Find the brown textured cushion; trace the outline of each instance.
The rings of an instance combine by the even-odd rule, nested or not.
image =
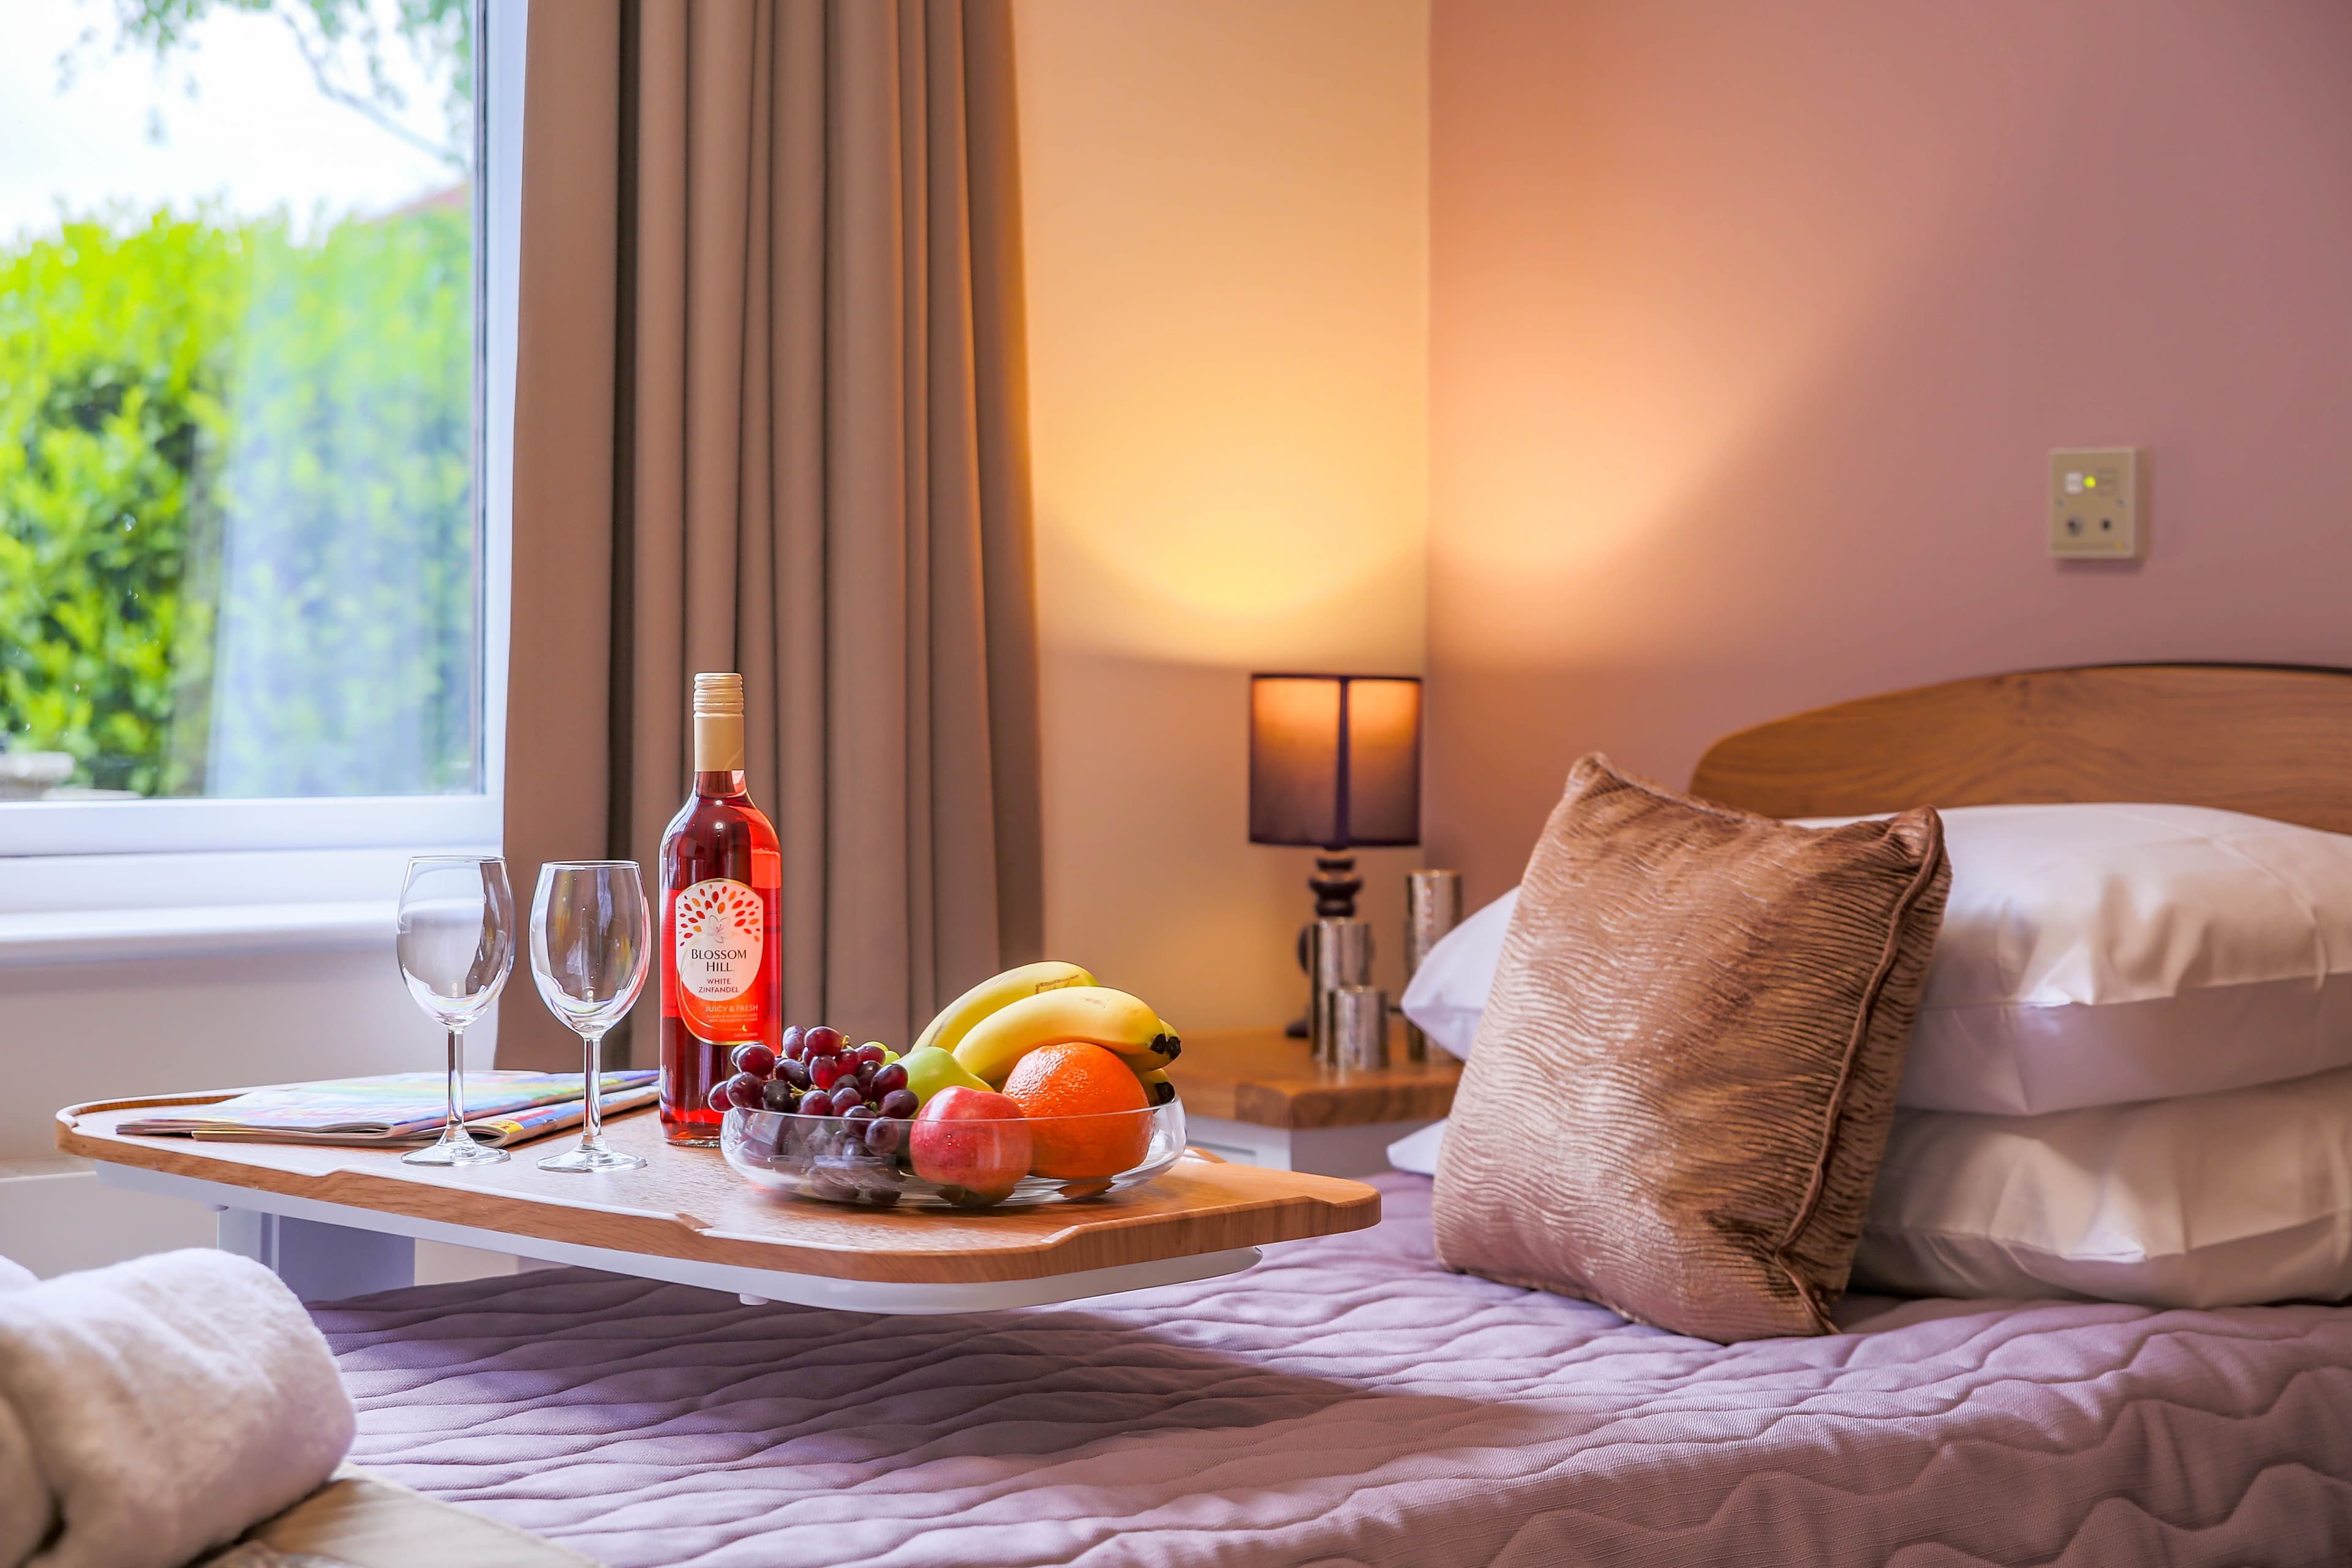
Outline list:
[[[1831,1331],[1828,1310],[1843,1291],[1888,1128],[1901,1063],[1950,880],[1938,816],[1924,807],[1887,820],[1815,831],[1694,800],[1627,777],[1595,755],[1579,762],[1531,858],[1440,1158],[1433,1199],[1437,1253],[1450,1268],[1597,1301],[1635,1320],[1720,1342]]]

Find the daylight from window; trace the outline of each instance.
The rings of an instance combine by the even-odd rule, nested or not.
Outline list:
[[[0,0],[0,800],[439,795],[479,787],[478,546],[473,500],[472,27],[467,0]]]

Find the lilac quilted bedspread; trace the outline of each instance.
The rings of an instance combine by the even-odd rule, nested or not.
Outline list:
[[[2335,1564],[2352,1563],[2352,1309],[2300,1308],[2165,1312],[2095,1304],[1849,1303],[1852,1333],[1721,1347],[1635,1326],[1587,1305],[1441,1272],[1431,1260],[1425,1180],[1385,1177],[1389,1217],[1376,1231],[1280,1248],[1248,1275],[1070,1308],[949,1318],[886,1318],[738,1302],[709,1292],[565,1270],[389,1293],[318,1310],[362,1410],[354,1459],[391,1479],[539,1531],[617,1568],[1055,1564]]]

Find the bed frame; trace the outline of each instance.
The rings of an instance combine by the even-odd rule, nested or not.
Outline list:
[[[2147,664],[2071,667],[1966,679],[1835,704],[1736,732],[1710,746],[1693,774],[1692,794],[1774,816],[1852,816],[1930,805],[2114,801],[2188,804],[2233,810],[2337,832],[2352,832],[2352,670],[2260,665]]]

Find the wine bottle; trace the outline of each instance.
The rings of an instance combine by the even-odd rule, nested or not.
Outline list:
[[[781,973],[778,922],[781,866],[778,835],[746,793],[742,677],[735,673],[702,673],[693,679],[694,780],[691,794],[664,836],[659,862],[662,906],[660,1120],[670,1144],[715,1145],[724,1116],[708,1103],[711,1089],[730,1076],[729,1058],[737,1045],[756,1040],[775,1048],[781,1038]]]

